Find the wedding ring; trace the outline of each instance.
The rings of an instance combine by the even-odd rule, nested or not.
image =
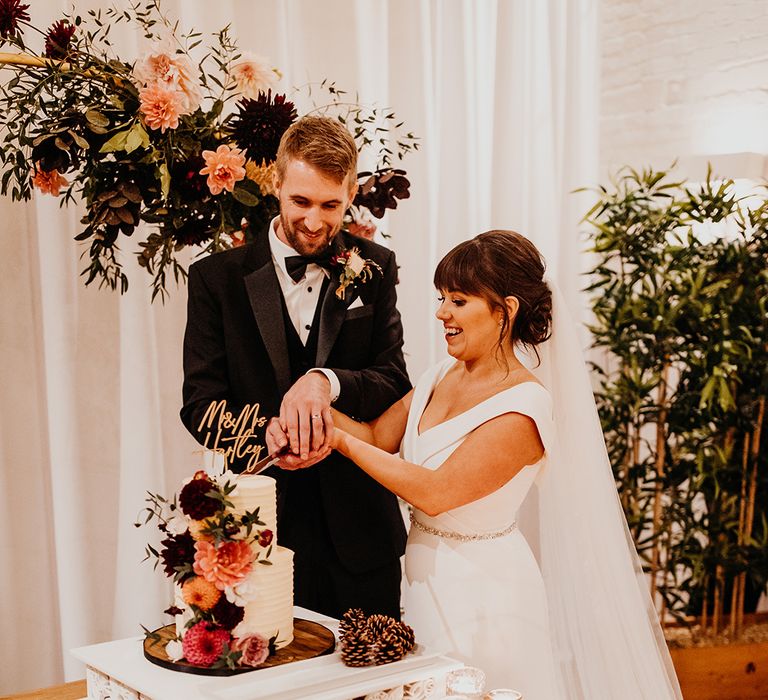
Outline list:
[[[312,419],[317,419],[321,418],[321,414],[313,414],[311,415]]]

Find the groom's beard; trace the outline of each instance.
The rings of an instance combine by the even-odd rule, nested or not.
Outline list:
[[[317,257],[323,255],[328,249],[331,243],[341,228],[341,222],[335,227],[324,224],[317,232],[313,233],[307,230],[300,224],[292,225],[281,212],[280,217],[281,227],[290,246],[300,255],[307,257]]]

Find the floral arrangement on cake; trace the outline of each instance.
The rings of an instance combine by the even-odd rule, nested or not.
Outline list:
[[[209,667],[259,666],[275,649],[276,637],[268,639],[258,634],[240,634],[238,628],[244,617],[244,607],[259,593],[251,578],[257,566],[271,566],[274,533],[259,519],[259,509],[238,514],[228,497],[236,487],[225,477],[211,477],[199,470],[170,501],[156,494],[148,494],[145,520],[136,526],[155,520],[164,536],[159,549],[147,544],[146,552],[176,585],[177,594],[174,605],[164,612],[177,617],[177,635],[166,644],[165,652],[172,661],[184,659],[193,665]],[[145,629],[147,636],[157,635]]]
[[[0,192],[27,201],[35,189],[73,203],[75,193],[84,200],[86,211],[77,240],[87,241],[85,281],[125,292],[129,283],[117,253],[119,242],[132,235],[141,222],[150,224],[146,238],[139,243],[138,262],[152,277],[152,299],[166,294],[169,270],[178,284],[187,274],[177,255],[181,249],[197,245],[203,254],[242,244],[277,213],[278,204],[271,187],[275,156],[281,136],[298,116],[295,99],[304,96],[311,106],[308,112],[333,115],[349,127],[361,151],[375,149],[376,169],[358,173],[360,188],[345,222],[350,232],[370,236],[374,228],[369,216],[380,218],[410,193],[406,173],[392,164],[419,145],[413,134],[404,132],[391,109],[362,107],[329,81],[296,89],[291,97],[278,91],[280,72],[264,59],[239,50],[227,27],[213,34],[210,47],[198,31],[183,33],[160,11],[160,0],[123,2],[124,8],[90,10],[85,16],[66,14],[45,31],[30,24],[29,5],[17,0],[0,0],[0,47],[15,48],[13,53],[0,53],[0,64],[14,65],[13,77],[0,83],[0,128],[6,133],[0,148]],[[115,55],[108,33],[123,23],[140,27],[151,48],[131,64]],[[45,39],[42,49],[35,53],[24,40],[23,28],[31,28]]]

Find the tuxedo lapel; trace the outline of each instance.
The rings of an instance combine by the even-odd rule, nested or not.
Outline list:
[[[321,309],[316,362],[318,367],[323,367],[329,356],[340,330],[346,315],[347,308],[356,295],[351,288],[346,289],[345,299],[338,298],[336,292],[340,283],[338,271],[332,267],[330,277],[322,303]]]
[[[244,281],[251,308],[273,367],[279,391],[282,395],[291,387],[291,372],[282,307],[280,286],[274,267],[266,235],[259,237],[254,243],[252,263],[257,268],[245,275]]]

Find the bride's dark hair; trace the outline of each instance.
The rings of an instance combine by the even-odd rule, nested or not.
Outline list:
[[[434,285],[438,290],[459,292],[484,298],[492,309],[502,310],[503,318],[499,336],[499,347],[508,339],[513,344],[518,342],[535,350],[536,346],[549,338],[552,318],[552,299],[550,290],[543,278],[545,269],[545,264],[538,250],[527,238],[513,231],[493,230],[481,234],[454,247],[439,263],[434,273]],[[519,309],[512,323],[505,301],[506,296],[515,296],[519,302]]]

